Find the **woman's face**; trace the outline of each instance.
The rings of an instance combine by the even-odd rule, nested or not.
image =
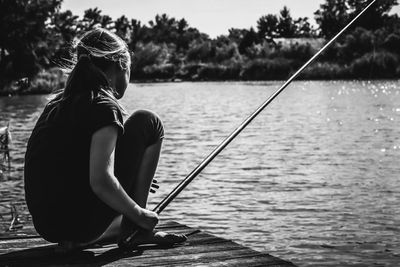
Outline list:
[[[115,89],[118,94],[117,98],[119,99],[122,98],[129,83],[130,79],[130,68],[123,69],[118,66],[117,66],[116,70],[115,83]]]

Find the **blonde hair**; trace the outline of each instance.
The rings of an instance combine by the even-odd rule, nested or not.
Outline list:
[[[97,58],[105,59],[107,61],[118,62],[120,67],[123,69],[129,69],[131,64],[131,59],[128,47],[126,43],[117,35],[105,29],[101,28],[96,28],[96,29],[89,31],[82,35],[79,39],[75,39],[72,46],[76,51],[74,59],[77,61],[81,55],[88,55]]]
[[[63,65],[64,70],[69,74],[65,88],[57,92],[53,100],[55,102],[63,101],[81,93],[90,93],[91,100],[99,94],[104,94],[112,99],[122,112],[126,113],[124,108],[117,102],[118,93],[109,84],[107,77],[104,72],[109,67],[113,64],[117,64],[122,70],[130,70],[131,60],[131,56],[127,44],[119,37],[115,34],[103,28],[97,28],[83,34],[80,38],[74,40],[72,47],[71,60],[65,62]]]

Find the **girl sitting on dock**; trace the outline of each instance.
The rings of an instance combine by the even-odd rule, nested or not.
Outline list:
[[[111,239],[115,242],[129,235],[138,228],[145,229],[137,236],[135,244],[151,243],[158,244],[171,244],[185,242],[186,236],[154,231],[159,219],[157,214],[145,208],[150,188],[158,188],[153,178],[158,163],[164,131],[162,123],[156,115],[149,111],[136,111],[123,123],[124,110],[117,100],[123,96],[129,82],[131,59],[127,45],[121,38],[109,31],[98,28],[84,34],[75,44],[77,61],[68,78],[65,89],[59,93],[47,104],[36,125],[29,140],[25,157],[25,186],[26,200],[36,230],[46,240],[60,244],[61,248],[68,250]]]

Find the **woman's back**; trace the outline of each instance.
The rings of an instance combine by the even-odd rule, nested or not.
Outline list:
[[[79,209],[86,213],[86,206],[98,201],[91,189],[89,179],[89,166],[91,138],[94,132],[105,125],[116,124],[122,130],[122,115],[116,104],[105,95],[100,94],[92,99],[89,95],[82,94],[73,98],[61,101],[53,100],[47,104],[36,125],[28,142],[25,160],[25,188],[27,205],[33,217],[35,225],[48,224],[53,218],[64,225],[66,220],[72,223],[75,216],[71,217],[71,214],[79,214]],[[40,221],[34,219],[41,217]],[[52,225],[57,224],[53,220]]]

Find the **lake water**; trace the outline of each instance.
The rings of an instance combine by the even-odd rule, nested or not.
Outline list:
[[[269,106],[203,171],[161,215],[162,220],[172,219],[256,249],[291,261],[301,266],[396,266],[400,261],[400,81],[334,81],[330,82],[294,82]],[[129,111],[146,108],[155,111],[163,119],[166,132],[162,154],[156,175],[161,186],[155,195],[151,195],[149,207],[153,207],[274,91],[280,86],[282,82],[211,82],[207,83],[154,83],[130,85],[122,102]],[[25,221],[29,220],[23,198],[23,155],[30,132],[46,101],[46,96],[0,97],[0,126],[11,121],[13,136],[12,169],[0,175],[0,220],[9,220],[10,204],[15,205],[22,214]]]

